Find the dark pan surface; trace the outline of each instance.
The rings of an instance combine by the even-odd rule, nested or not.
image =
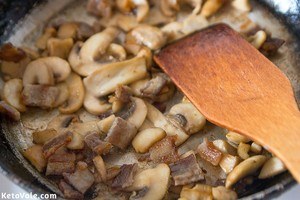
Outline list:
[[[43,185],[26,169],[18,158],[13,152],[11,147],[4,136],[4,128],[1,124],[6,123],[6,119],[0,116],[0,172],[8,177],[17,184],[26,190],[36,193],[52,193],[49,189]],[[16,0],[0,0],[0,44],[8,38],[17,22],[23,18],[34,6],[43,2],[42,0],[28,0],[24,1]],[[298,47],[300,47],[300,0],[256,0],[266,7],[277,18],[284,23],[299,40]],[[265,181],[258,181],[249,187],[246,191],[242,193],[243,199],[268,199],[277,196],[295,184],[295,182],[289,173],[285,173]]]

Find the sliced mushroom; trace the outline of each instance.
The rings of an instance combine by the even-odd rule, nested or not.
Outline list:
[[[104,113],[108,111],[112,108],[112,105],[107,102],[106,100],[99,98],[95,97],[92,95],[88,93],[86,93],[84,99],[83,104],[85,109],[90,113],[95,115],[99,115]]]
[[[246,159],[250,157],[248,153],[250,150],[250,145],[248,144],[246,144],[242,142],[240,143],[239,143],[238,147],[237,152],[240,157],[245,160]]]
[[[133,191],[138,191],[142,190],[146,187],[146,191],[142,197],[143,200],[159,200],[163,198],[167,192],[168,188],[170,174],[170,170],[167,164],[159,164],[154,168],[145,170],[140,172],[135,175],[133,184],[126,190]]]
[[[57,57],[48,57],[44,58],[40,58],[29,63],[24,73],[23,78],[23,82],[24,86],[27,84],[34,84],[53,85],[55,81],[56,83],[61,82],[67,79],[71,72],[71,70],[70,66],[67,61]]]
[[[149,5],[147,0],[131,0],[131,1],[134,5],[135,10],[136,14],[137,21],[139,22],[143,21],[148,14],[149,12]]]
[[[174,21],[176,22],[171,22],[167,24],[161,28],[162,32],[167,36],[167,41],[170,42],[171,42],[180,38],[184,36],[184,35],[181,31],[183,27],[183,23],[181,22]]]
[[[157,142],[164,138],[166,135],[165,131],[159,128],[150,128],[139,132],[135,137],[132,142],[132,145],[137,153],[146,153],[150,148],[152,146]]]
[[[132,124],[138,129],[140,128],[146,118],[147,114],[147,107],[145,103],[142,99],[134,97],[132,97],[132,101],[133,101],[135,105],[135,109],[133,113],[127,118],[127,121]]]
[[[48,39],[56,36],[56,29],[55,29],[51,27],[47,28],[46,28],[42,36],[40,36],[37,40],[35,44],[36,47],[42,50],[45,50],[47,46],[47,43]]]
[[[69,58],[68,57],[70,52],[72,48],[74,43],[72,38],[62,39],[54,38],[50,38],[49,40],[48,38],[47,45],[48,55],[50,56],[54,56],[59,57],[63,59]]]
[[[40,56],[40,54],[37,50],[29,48],[30,47],[22,47],[22,49],[31,60],[35,60],[39,58]]]
[[[34,145],[26,149],[23,153],[24,157],[28,160],[29,160],[32,165],[40,172],[43,172],[46,166],[47,162],[43,155],[42,146],[38,145]]]
[[[276,157],[272,157],[264,164],[258,177],[260,179],[264,179],[272,177],[277,175],[287,170],[285,166],[282,161],[278,158]]]
[[[205,17],[209,17],[216,13],[223,5],[225,1],[223,0],[207,0],[202,7],[200,15],[204,16]]]
[[[148,24],[154,26],[160,26],[171,22],[175,20],[176,18],[176,16],[167,16],[162,13],[159,5],[158,5],[151,7],[149,13],[145,19],[143,21],[144,24]]]
[[[204,126],[206,122],[206,120],[204,116],[200,113],[192,103],[180,103],[175,105],[170,109],[169,114],[176,116],[182,117],[184,118],[186,122],[183,126],[183,127],[187,133],[192,134],[197,132],[201,130]]]
[[[0,101],[0,113],[2,113],[9,117],[15,121],[21,120],[20,119],[20,112],[13,107],[8,104],[4,101]]]
[[[92,14],[99,17],[103,17],[107,19],[111,17],[113,12],[113,2],[109,0],[89,0],[87,5],[87,9],[88,13]]]
[[[134,28],[139,24],[135,16],[131,15],[125,15],[121,14],[117,16],[118,18],[117,23],[118,27],[120,27],[123,31],[128,32],[132,30]]]
[[[73,131],[72,138],[71,142],[68,143],[67,148],[73,150],[79,150],[84,148],[84,140],[82,135],[75,131]]]
[[[135,39],[138,44],[142,44],[148,47],[152,50],[156,50],[162,47],[166,43],[166,39],[162,31],[158,28],[153,26],[146,25],[142,24],[144,25],[140,25],[133,29],[129,34],[131,34]]]
[[[143,130],[151,128],[155,128],[155,127],[152,122],[151,122],[146,118],[141,126],[140,125],[139,131],[143,131]]]
[[[116,0],[116,5],[119,10],[123,13],[127,13],[131,12],[132,6],[132,4],[131,0]]]
[[[184,186],[181,191],[180,196],[180,198],[185,199],[212,199],[212,187],[208,185],[200,184],[196,184],[195,186],[191,188],[188,186]]]
[[[67,79],[66,78],[66,83],[68,87],[69,94],[69,98],[67,99],[66,103],[59,107],[59,111],[62,113],[68,114],[76,112],[78,110],[82,107],[85,94],[85,92],[81,77],[74,73],[71,73]]]
[[[234,156],[238,154],[237,153],[236,149],[227,142],[225,140],[217,139],[219,140],[214,140],[213,143],[215,147],[223,153],[225,154],[229,154]]]
[[[228,189],[223,186],[219,186],[217,187],[213,187],[212,189],[213,199],[216,200],[237,200],[238,198],[238,197],[235,191],[231,190]]]
[[[143,89],[148,81],[151,79],[147,78],[145,79],[143,79],[136,81],[129,85],[129,86],[131,89],[134,95],[140,97],[142,96],[141,89]]]
[[[62,115],[58,115],[51,120],[48,124],[47,129],[53,129],[59,132],[63,129],[64,129],[71,125],[72,123],[80,121],[77,115],[66,115],[60,114]]]
[[[60,92],[58,88],[54,86],[39,85],[35,85],[27,84],[28,85],[24,85],[24,90],[23,88],[22,95],[23,103],[27,106],[39,107],[45,109],[50,108],[54,108],[55,104]]]
[[[152,65],[152,60],[153,56],[152,52],[148,47],[142,46],[138,53],[137,52],[137,57],[144,57],[146,61],[147,68],[148,70],[151,69]]]
[[[102,183],[103,182],[106,182],[107,178],[107,172],[105,164],[101,156],[96,156],[93,160],[93,162],[101,178]]]
[[[177,0],[161,0],[160,3],[160,8],[162,13],[167,16],[173,16],[178,12],[180,8]]]
[[[233,1],[232,1],[231,5],[237,9],[244,12],[249,12],[251,10],[251,6],[249,0],[235,0]]]
[[[176,143],[175,141],[176,146],[177,146],[183,143],[189,137],[185,132],[185,131],[173,124],[169,121],[167,119],[161,112],[152,105],[148,103],[146,103],[147,108],[148,112],[147,115],[147,119],[155,125],[153,126],[160,128],[164,130],[168,136],[177,136]]]
[[[112,115],[108,117],[104,119],[103,119],[97,123],[100,130],[101,131],[105,133],[108,133],[109,129],[111,128],[112,124],[113,123],[115,119],[115,115]]]
[[[183,22],[181,32],[185,34],[186,35],[190,34],[207,26],[208,26],[208,21],[201,15],[196,15],[192,14],[186,18]]]
[[[54,107],[57,107],[62,105],[69,97],[69,93],[68,86],[65,82],[60,82],[62,83],[58,83],[56,86],[59,90],[59,94],[54,105]]]
[[[124,85],[129,84],[145,77],[147,73],[145,59],[140,57],[137,57],[132,59],[120,62],[113,63],[105,65],[100,69],[96,71],[84,79],[84,84],[88,92],[92,95],[96,97],[101,97],[111,93],[115,91],[116,87],[123,84]]]
[[[111,43],[108,48],[107,50],[107,54],[112,56],[118,60],[118,61],[122,61],[126,59],[126,52],[123,46],[119,45],[120,44]]]
[[[1,63],[1,72],[3,75],[4,80],[7,80],[15,78],[22,78],[27,65],[30,63],[30,59],[27,57],[25,57],[25,58],[17,62],[7,61],[3,60]]]
[[[21,93],[23,88],[22,80],[18,79],[12,79],[8,81],[7,81],[4,86],[3,91],[4,100],[15,108],[20,112],[24,112],[26,111],[26,107],[22,101],[21,97]]]
[[[259,49],[263,44],[266,40],[267,39],[267,35],[265,31],[261,30],[259,31],[258,31],[253,35],[248,38],[248,41],[257,49]]]
[[[258,154],[262,151],[262,146],[258,144],[255,142],[254,141],[251,145],[250,150],[255,153]]]
[[[227,174],[228,174],[240,163],[241,159],[239,157],[230,155],[231,154],[223,154],[222,158],[219,164],[223,171]]]
[[[59,133],[54,129],[46,129],[46,130],[34,132],[32,133],[33,141],[34,143],[43,145],[44,144],[52,139],[57,136],[58,136]]]
[[[229,141],[234,143],[235,144],[239,144],[240,142],[247,143],[251,141],[250,139],[244,136],[234,132],[230,131],[226,134],[226,137]]]
[[[87,38],[88,38],[94,34],[94,30],[93,29],[89,24],[82,22],[66,22],[60,25],[57,33],[57,37],[61,39],[74,38],[72,39],[79,40],[83,40]]]
[[[265,162],[267,158],[265,156],[261,155],[255,155],[257,156],[253,156],[245,160],[238,165],[231,171],[227,177],[225,185],[227,189],[233,186],[236,182],[245,177],[257,171]]]
[[[203,1],[204,0],[184,0],[180,3],[185,3],[194,8],[192,14],[196,15],[200,12]]]

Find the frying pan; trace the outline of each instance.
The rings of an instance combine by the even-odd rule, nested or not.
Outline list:
[[[298,58],[300,58],[300,0],[258,0],[251,2],[262,8],[266,14],[279,21],[283,28],[287,30],[288,34],[287,46],[293,49],[290,56],[280,60],[289,59],[294,60],[292,69],[282,66],[286,63],[277,63],[290,79],[293,79],[296,97],[299,105],[300,95],[300,88],[295,86],[299,85],[300,63]],[[14,182],[29,192],[40,194],[58,192],[55,188],[45,184],[32,173],[24,163],[24,159],[20,155],[13,143],[9,142],[9,132],[7,124],[11,125],[14,123],[0,116],[0,172],[5,175]],[[29,33],[27,29],[24,29],[24,23],[29,17],[33,18],[39,13],[37,8],[51,2],[40,0],[0,0],[0,44],[11,40],[12,36],[17,44],[21,42],[20,35]],[[287,172],[273,178],[262,181],[256,181],[251,186],[240,192],[239,196],[243,199],[268,199],[278,195],[287,190],[295,184],[294,178]],[[62,8],[62,3],[71,2],[71,0],[66,0],[54,7],[57,9]],[[34,24],[27,23],[28,26],[33,28]],[[46,21],[48,18],[43,18],[39,21]],[[57,12],[58,10],[50,10],[50,12]],[[34,21],[38,19],[30,20]]]

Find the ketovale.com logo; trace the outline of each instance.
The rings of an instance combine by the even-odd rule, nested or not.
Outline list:
[[[6,193],[2,192],[1,195],[1,199],[57,199],[57,195],[55,194],[39,194],[41,195],[30,193]]]

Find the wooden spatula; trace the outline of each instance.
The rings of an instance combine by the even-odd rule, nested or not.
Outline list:
[[[291,85],[288,79],[278,68],[238,34],[228,26],[224,24],[218,24],[200,31],[169,45],[160,51],[154,58],[157,63],[171,78],[174,82],[207,119],[212,123],[244,135],[261,144],[276,155],[282,160],[298,182],[300,182],[300,113],[296,103]]]

